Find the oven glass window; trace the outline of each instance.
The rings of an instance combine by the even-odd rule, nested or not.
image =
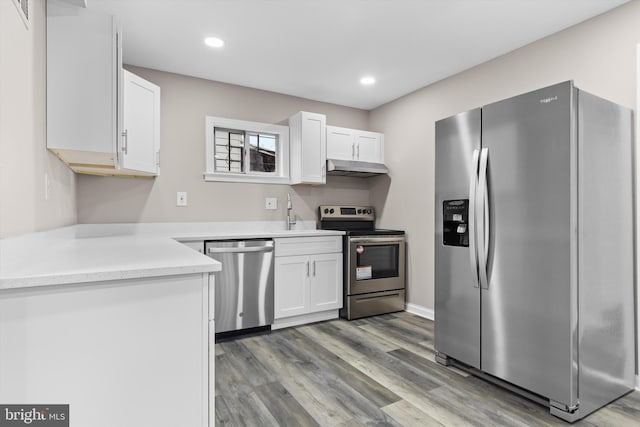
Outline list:
[[[399,244],[391,244],[389,245],[356,245],[356,251],[357,261],[356,272],[357,280],[363,280],[396,277],[399,275],[399,268],[398,264],[399,252]]]

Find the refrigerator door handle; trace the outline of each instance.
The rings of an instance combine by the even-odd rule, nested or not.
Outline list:
[[[477,221],[478,229],[478,266],[480,287],[484,289],[488,289],[488,283],[487,264],[489,245],[489,233],[490,229],[489,222],[489,211],[487,179],[488,153],[488,148],[482,148],[480,155],[479,175],[479,179],[477,199],[481,203],[481,207],[478,211],[481,220]]]
[[[472,287],[479,288],[478,263],[478,253],[476,239],[476,222],[477,200],[478,176],[478,170],[480,153],[477,149],[473,151],[472,164],[472,171],[470,180],[469,195],[469,216],[468,220],[469,232],[469,246],[470,260],[472,272]]]

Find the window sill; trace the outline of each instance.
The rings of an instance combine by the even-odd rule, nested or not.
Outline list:
[[[289,177],[262,176],[254,175],[246,175],[226,174],[205,172],[203,175],[206,182],[230,182],[249,183],[272,184],[288,185],[290,181]]]

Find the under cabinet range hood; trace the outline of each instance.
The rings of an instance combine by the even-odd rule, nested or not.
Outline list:
[[[385,165],[381,163],[377,163],[351,160],[327,159],[327,174],[330,175],[351,176],[362,177],[369,177],[384,174],[388,174],[389,171]]]

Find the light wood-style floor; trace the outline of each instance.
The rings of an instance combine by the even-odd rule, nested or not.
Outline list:
[[[216,426],[467,426],[570,426],[564,422],[550,415],[548,409],[456,369],[441,366],[434,361],[433,346],[433,322],[405,312],[401,312],[352,321],[336,320],[276,331],[267,334],[241,338],[216,344],[216,387],[215,400]],[[640,392],[635,391],[573,425],[578,426],[640,426]]]

